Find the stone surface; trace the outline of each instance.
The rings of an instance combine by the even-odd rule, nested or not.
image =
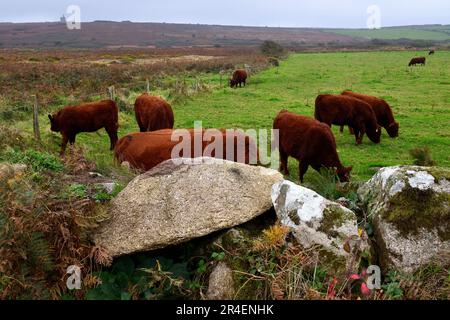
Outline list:
[[[413,272],[421,266],[434,262],[440,263],[446,260],[441,258],[450,255],[450,169],[445,168],[410,166],[384,167],[370,180],[358,189],[358,194],[364,207],[373,223],[374,231],[377,241],[377,249],[383,271],[390,269],[396,269],[408,272]],[[450,264],[448,258],[446,263]]]
[[[233,273],[231,269],[223,262],[219,262],[215,267],[210,275],[208,289],[206,295],[206,300],[233,300],[235,293],[233,278]]]
[[[169,161],[164,162],[146,173],[135,178],[112,202],[109,219],[94,232],[93,239],[96,244],[106,249],[111,256],[115,256],[156,249],[183,242],[244,223],[267,211],[272,207],[271,194],[271,186],[282,179],[281,174],[274,170],[210,158],[197,158],[194,163],[186,164]]]
[[[340,271],[352,270],[358,266],[360,255],[362,251],[368,251],[367,239],[359,237],[356,215],[350,210],[337,203],[328,200],[311,190],[285,180],[274,185],[272,191],[272,199],[276,211],[281,223],[291,228],[295,237],[303,247],[308,248],[315,246],[323,249],[321,254],[328,257],[330,267]]]

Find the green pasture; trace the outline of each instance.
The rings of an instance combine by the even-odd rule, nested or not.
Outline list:
[[[400,124],[400,137],[392,140],[383,129],[381,144],[375,145],[365,137],[362,145],[356,147],[354,136],[350,136],[347,129],[342,135],[337,127],[333,127],[341,160],[345,166],[352,165],[354,169],[352,175],[352,180],[367,180],[382,166],[412,164],[413,161],[408,151],[416,147],[428,146],[435,161],[441,166],[450,166],[450,52],[440,51],[428,58],[426,67],[407,67],[411,57],[425,54],[425,52],[401,52],[327,53],[305,54],[292,54],[276,68],[271,68],[250,77],[247,87],[234,89],[219,85],[219,74],[199,75],[212,89],[181,100],[172,101],[175,117],[175,124],[177,128],[193,127],[195,121],[201,120],[205,128],[271,129],[274,118],[280,109],[285,109],[307,116],[314,116],[314,100],[319,93],[338,93],[346,89],[373,95],[386,99],[392,106],[396,119]],[[114,169],[107,133],[103,130],[98,133],[85,133],[77,135],[77,144],[83,146],[89,158],[95,160],[99,166],[100,170],[107,171]],[[44,144],[55,153],[59,150],[60,136],[50,132],[47,115],[42,113],[40,120]],[[119,137],[138,130],[133,112],[121,112]],[[291,159],[289,164],[291,173],[291,179],[298,180],[297,160]],[[31,121],[22,121],[13,125],[31,132]],[[171,100],[167,91],[155,91]],[[130,104],[139,92],[134,92],[128,99]],[[315,173],[310,169],[306,176],[306,181]]]

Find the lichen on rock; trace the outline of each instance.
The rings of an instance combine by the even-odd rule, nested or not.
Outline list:
[[[282,224],[291,228],[294,235],[301,245],[306,248],[317,248],[320,252],[322,260],[326,259],[330,268],[338,272],[343,272],[357,268],[361,252],[368,249],[367,239],[359,237],[359,234],[356,215],[350,210],[337,203],[328,200],[311,190],[288,181],[284,180],[275,184],[272,189],[272,200],[278,217]]]
[[[383,168],[369,181],[358,190],[359,197],[369,217],[373,223],[378,246],[378,254],[384,269],[394,268],[406,271],[413,271],[432,260],[438,255],[444,254],[450,250],[450,183],[447,178],[450,174],[449,170],[445,168],[411,166]]]

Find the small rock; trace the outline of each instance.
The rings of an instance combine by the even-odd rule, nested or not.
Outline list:
[[[16,175],[24,172],[27,168],[28,167],[24,164],[18,164],[0,163],[0,183],[4,183],[15,176]]]
[[[342,197],[338,199],[337,198],[336,202],[343,206],[347,208],[349,208],[351,204],[351,201],[348,199],[344,197]]]
[[[129,162],[127,161],[125,161],[121,163],[121,167],[125,169],[130,170],[131,166]]]
[[[208,289],[206,295],[206,300],[233,300],[235,292],[234,288],[233,273],[231,269],[223,262],[219,262],[215,267],[210,275]]]
[[[114,182],[111,182],[107,183],[98,183],[94,185],[98,188],[103,188],[108,194],[112,194],[117,186],[119,186]]]
[[[99,173],[95,172],[90,172],[88,173],[91,178],[97,178],[102,177],[104,176]]]

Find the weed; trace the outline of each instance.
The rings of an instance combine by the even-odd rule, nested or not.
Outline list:
[[[411,150],[410,149],[410,154],[414,159],[414,163],[415,165],[424,166],[435,166],[436,162],[432,159],[431,154],[429,147],[425,146],[426,147],[418,147]]]

